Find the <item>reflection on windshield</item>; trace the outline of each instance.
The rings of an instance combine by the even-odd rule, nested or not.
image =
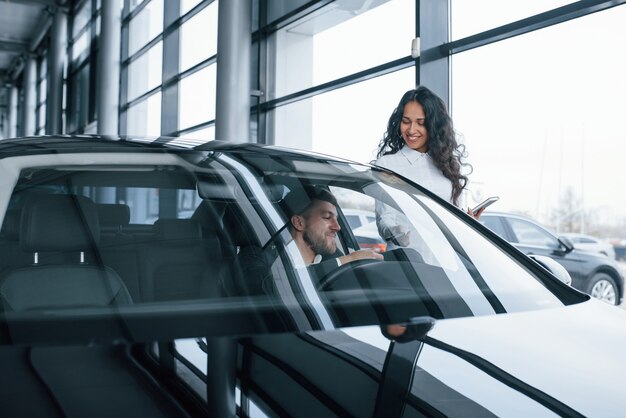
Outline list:
[[[496,314],[552,307],[564,303],[525,267],[474,230],[462,216],[393,175],[349,163],[324,161],[290,155],[279,158],[244,152],[217,156],[194,167],[192,160],[142,154],[118,167],[111,160],[96,168],[83,165],[84,155],[64,156],[62,169],[55,169],[48,155],[45,164],[17,170],[16,185],[4,198],[10,203],[2,224],[0,296],[3,318],[12,320],[8,342],[41,318],[65,324],[70,335],[72,322],[85,325],[74,330],[90,338],[100,329],[102,339],[112,335],[131,340],[143,338],[139,323],[152,320],[165,321],[159,332],[190,335],[319,329],[400,322],[423,315],[441,318]],[[303,257],[289,225],[292,218],[284,201],[289,193],[312,186],[328,192],[337,199],[331,214],[332,233],[322,238],[331,241],[336,252],[313,263]],[[378,236],[371,238],[388,243],[383,259],[336,260],[359,251],[357,239],[341,212],[350,208],[376,213]],[[185,327],[167,321],[175,313],[185,318]]]

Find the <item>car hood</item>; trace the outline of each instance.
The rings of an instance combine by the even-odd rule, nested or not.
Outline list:
[[[443,351],[474,366],[517,391],[544,394],[556,401],[548,402],[561,403],[586,416],[623,416],[626,406],[621,380],[626,373],[626,364],[623,351],[626,346],[626,311],[593,299],[586,302],[561,308],[520,313],[439,321],[428,336],[418,364],[445,384],[462,393],[473,393],[472,389],[459,373],[438,372],[444,368],[429,364],[428,357],[437,358],[435,351]],[[494,413],[507,415],[512,412],[503,405],[500,411],[496,404]]]

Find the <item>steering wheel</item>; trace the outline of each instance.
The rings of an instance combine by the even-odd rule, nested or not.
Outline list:
[[[340,266],[323,277],[317,285],[317,289],[321,291],[326,291],[331,287],[340,279],[348,277],[355,277],[355,274],[347,274],[350,272],[357,270],[361,270],[363,266],[376,263],[380,263],[382,260],[374,259],[361,259],[346,263]]]
[[[406,261],[411,262],[424,263],[423,257],[418,251],[413,248],[407,247],[400,247],[402,248],[397,248],[384,252],[383,255],[385,261]]]

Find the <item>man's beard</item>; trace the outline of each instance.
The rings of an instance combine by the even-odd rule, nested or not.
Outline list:
[[[325,236],[319,237],[320,236],[315,236],[308,231],[305,231],[303,237],[306,244],[317,254],[324,256],[330,256],[334,254],[336,250],[334,243],[330,246],[326,242]]]

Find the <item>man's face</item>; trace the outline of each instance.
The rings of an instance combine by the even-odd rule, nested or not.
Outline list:
[[[336,244],[335,239],[338,231],[341,229],[337,220],[337,212],[335,206],[327,201],[315,200],[313,206],[303,215],[305,226],[303,233],[304,241],[314,250],[316,254],[325,255],[331,255],[335,253],[336,249]]]

